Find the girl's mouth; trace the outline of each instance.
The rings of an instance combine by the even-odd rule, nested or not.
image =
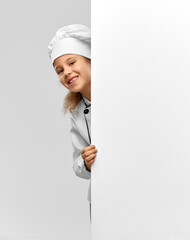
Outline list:
[[[76,77],[69,82],[67,83],[70,85],[72,85],[77,81],[78,77]]]

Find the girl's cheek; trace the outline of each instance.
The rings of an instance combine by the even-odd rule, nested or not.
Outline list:
[[[61,83],[64,84],[64,79],[61,77],[59,77]]]

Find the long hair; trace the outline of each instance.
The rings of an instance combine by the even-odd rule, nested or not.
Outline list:
[[[69,110],[71,113],[79,103],[80,102],[82,98],[82,94],[79,92],[73,92],[69,91],[65,97],[64,100],[63,108],[64,110],[64,114]]]

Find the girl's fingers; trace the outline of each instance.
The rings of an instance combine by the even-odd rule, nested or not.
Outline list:
[[[91,165],[90,163],[95,161],[96,154],[97,152],[97,148],[96,150],[95,145],[91,145],[87,147],[82,149],[81,153],[82,157],[85,161],[86,163]]]
[[[88,151],[83,154],[82,153],[83,158],[87,158],[93,154],[95,154],[97,151],[97,149],[93,149],[90,151]]]
[[[95,148],[95,145],[91,145],[86,148],[89,148],[89,150]]]
[[[85,161],[88,162],[89,162],[96,157],[96,154],[91,154],[89,157],[85,158]]]
[[[81,152],[82,154],[90,150],[95,149],[95,145],[90,145],[90,146],[83,148]]]
[[[93,160],[86,162],[88,161],[85,161],[87,166],[90,167],[91,167],[92,163],[96,162],[95,161],[95,159],[91,159]]]

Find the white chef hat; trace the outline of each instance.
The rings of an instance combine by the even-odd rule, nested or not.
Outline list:
[[[48,50],[49,56],[53,64],[54,60],[58,57],[65,54],[77,54],[91,59],[91,32],[90,28],[84,25],[80,24],[72,24],[61,28],[57,31],[55,35],[50,42],[48,46]]]

